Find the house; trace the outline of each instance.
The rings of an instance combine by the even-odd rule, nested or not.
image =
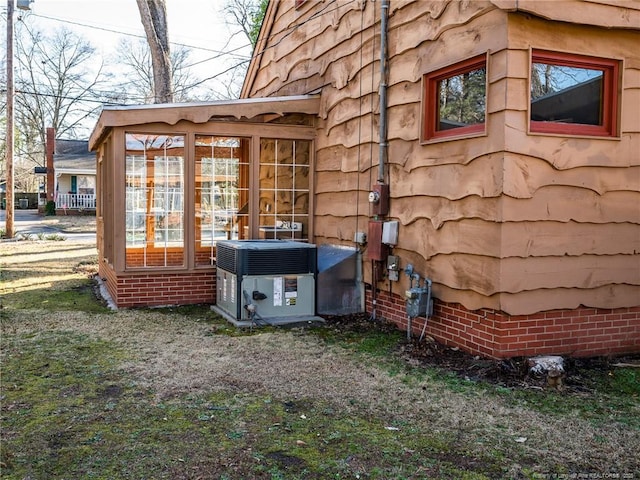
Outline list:
[[[94,213],[96,208],[96,156],[88,148],[88,140],[57,139],[53,129],[49,128],[47,132],[47,167],[44,171],[47,177],[46,183],[47,187],[47,199],[55,202],[56,211],[69,214],[88,213]]]
[[[359,280],[364,287],[364,309],[414,334],[425,334],[467,351],[495,358],[537,354],[610,355],[640,351],[640,155],[640,55],[640,9],[636,4],[604,0],[540,2],[531,0],[411,1],[270,1],[240,100],[218,103],[105,108],[89,142],[98,153],[100,272],[118,306],[215,301],[215,240],[223,238],[261,238],[295,222],[302,227],[297,238],[287,229],[281,234],[320,245],[352,246],[362,253]],[[407,306],[417,282],[434,299],[432,313],[427,301],[415,312]],[[216,174],[232,175],[237,180],[217,182]]]

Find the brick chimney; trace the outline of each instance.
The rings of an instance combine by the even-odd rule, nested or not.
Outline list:
[[[47,171],[46,178],[46,197],[47,201],[54,201],[55,183],[54,161],[53,161],[55,150],[55,129],[49,126],[46,130],[46,167]]]

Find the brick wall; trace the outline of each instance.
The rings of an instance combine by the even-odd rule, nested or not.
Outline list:
[[[195,256],[195,264],[198,266],[209,266],[214,264],[214,252],[212,248],[206,249],[197,249]]]
[[[434,303],[434,315],[428,320],[426,334],[447,345],[459,347],[466,351],[487,357],[500,358],[546,354],[585,356],[616,355],[640,352],[640,306],[615,309],[580,308],[568,310],[556,310],[527,315],[513,316],[487,309],[469,311],[459,304],[442,302],[436,299]],[[376,317],[388,320],[396,324],[399,329],[406,331],[408,320],[406,314],[404,297],[380,290],[376,296]],[[412,319],[411,328],[413,335],[420,336],[426,319],[419,317]],[[369,288],[366,293],[366,308],[368,312],[373,312],[372,292]]]
[[[116,289],[117,283],[117,278],[114,271],[100,258],[99,263],[98,274],[103,281],[106,287],[109,294],[115,303],[117,297],[117,293]]]
[[[146,272],[121,274],[117,276],[107,265],[101,265],[99,274],[105,281],[109,293],[118,307],[123,308],[148,306],[198,304],[203,303],[214,303],[215,297],[215,271],[210,269],[193,272],[182,272],[178,273],[164,272]]]

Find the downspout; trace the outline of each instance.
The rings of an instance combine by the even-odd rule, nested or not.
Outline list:
[[[382,0],[381,5],[380,44],[380,73],[379,96],[379,112],[380,116],[379,125],[379,159],[377,185],[385,185],[385,167],[388,159],[387,142],[387,53],[387,23],[390,0]],[[372,260],[371,264],[372,270],[372,319],[376,321],[377,293],[377,272],[380,260]],[[388,187],[379,192],[386,191],[387,198],[384,202],[388,207]],[[387,210],[380,212],[376,212],[376,219],[379,219],[378,214],[387,215]]]
[[[387,49],[388,31],[388,22],[387,24],[390,0],[383,0],[381,4],[381,20],[380,43],[380,75],[379,98],[380,123],[379,126],[379,150],[378,183],[385,184],[385,167],[388,159],[387,126],[387,66],[388,54]]]

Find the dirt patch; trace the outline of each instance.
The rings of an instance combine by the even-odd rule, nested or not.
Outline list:
[[[306,464],[305,460],[296,456],[288,454],[282,451],[276,451],[265,454],[266,457],[273,460],[286,470],[292,469],[299,470],[303,468]]]
[[[118,385],[107,385],[98,391],[97,394],[99,398],[111,399],[118,398],[123,392],[123,388]]]

